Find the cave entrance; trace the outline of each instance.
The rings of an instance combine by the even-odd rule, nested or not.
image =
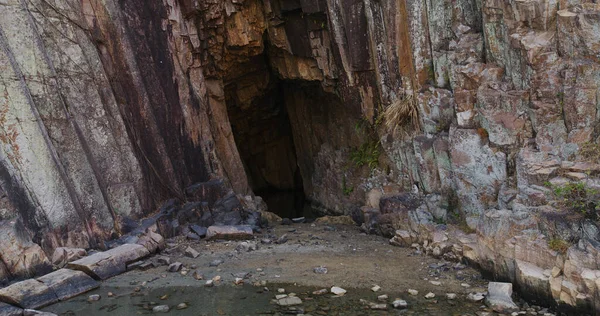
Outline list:
[[[292,129],[285,102],[285,86],[291,84],[279,79],[272,72],[265,53],[256,57],[231,71],[225,81],[225,95],[228,113],[234,136],[251,188],[255,194],[262,197],[267,204],[270,211],[284,218],[304,217],[309,218],[313,217],[310,207],[305,198],[303,180],[298,164]]]

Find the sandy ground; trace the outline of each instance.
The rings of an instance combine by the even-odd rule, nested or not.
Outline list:
[[[183,263],[187,274],[166,271],[166,266],[161,266],[145,271],[132,271],[104,282],[103,287],[126,287],[143,286],[150,289],[171,286],[204,285],[206,280],[220,275],[222,284],[231,284],[240,273],[248,273],[252,275],[244,282],[252,284],[262,281],[270,283],[287,283],[318,288],[328,288],[338,286],[348,289],[353,288],[370,288],[374,285],[378,285],[384,290],[400,293],[410,288],[418,290],[422,296],[429,292],[445,296],[445,293],[456,293],[460,296],[476,291],[484,291],[487,283],[482,280],[478,272],[470,268],[459,270],[453,268],[454,263],[448,263],[442,270],[429,267],[444,262],[421,254],[416,256],[413,249],[391,246],[385,238],[361,233],[358,227],[342,225],[333,226],[306,224],[294,224],[289,226],[278,225],[257,235],[254,241],[258,244],[259,250],[247,252],[235,251],[241,241],[203,241],[169,240],[169,246],[161,255],[170,257],[171,262],[179,261]],[[267,238],[276,240],[283,235],[287,235],[288,241],[282,244],[262,244],[261,240]],[[185,257],[184,252],[189,245],[201,254],[196,258]],[[313,269],[320,266],[327,267],[327,274],[316,274]],[[204,275],[204,280],[197,280],[192,276],[194,271]],[[217,267],[208,265],[217,258],[224,262]],[[439,281],[442,285],[434,285],[429,281]],[[470,284],[470,288],[463,287],[461,283]]]

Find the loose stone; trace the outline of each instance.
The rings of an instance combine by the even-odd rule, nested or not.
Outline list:
[[[101,298],[101,296],[97,294],[93,294],[95,295],[91,295],[88,297],[88,301],[99,301]]]
[[[188,257],[193,258],[197,258],[200,254],[199,252],[194,249],[190,247],[187,247],[185,251],[185,255]]]
[[[411,295],[415,296],[419,294],[420,293],[416,290],[412,289],[408,289],[408,293]]]
[[[388,295],[380,295],[379,297],[378,295],[378,300],[384,302],[388,300]]]
[[[408,307],[408,303],[404,300],[399,299],[395,299],[392,304],[394,308],[399,309],[404,309]]]
[[[177,262],[170,264],[167,270],[169,272],[178,272],[182,269],[183,265],[181,262]]]
[[[335,286],[331,288],[330,292],[336,295],[343,295],[348,292],[345,289]]]
[[[170,309],[168,305],[160,305],[153,307],[152,311],[156,313],[166,313],[170,311]]]
[[[313,270],[314,273],[319,274],[327,274],[328,271],[326,267],[320,266],[319,267],[315,267]]]
[[[469,293],[467,297],[468,300],[475,302],[482,301],[485,297],[486,296],[482,293]]]
[[[457,295],[454,293],[447,293],[446,296],[448,300],[452,300],[456,299]]]
[[[431,292],[430,292],[426,294],[425,297],[427,299],[431,299],[435,297],[435,294]]]
[[[210,267],[216,267],[222,264],[223,262],[224,264],[224,261],[220,259],[218,259],[211,261],[209,264]]]
[[[440,286],[441,284],[441,282],[437,281],[430,281],[431,284],[436,286]]]
[[[179,310],[187,309],[188,307],[188,305],[184,302],[185,303],[181,303],[177,305],[176,309]]]
[[[374,292],[376,292],[380,290],[381,288],[380,286],[376,285],[374,286],[370,289]]]
[[[290,306],[302,304],[302,300],[298,297],[288,297],[290,296],[283,298],[278,300],[277,304],[281,306]]]

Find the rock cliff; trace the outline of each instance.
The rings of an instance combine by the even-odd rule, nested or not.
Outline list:
[[[220,179],[237,194],[248,195],[267,189],[299,189],[321,213],[352,215],[366,230],[392,236],[400,243],[424,242],[431,251],[467,258],[500,279],[512,280],[521,289],[552,302],[600,310],[600,240],[596,212],[600,183],[600,126],[600,6],[593,0],[136,0],[0,0],[0,233],[11,237],[0,240],[0,279],[28,276],[49,265],[48,256],[57,247],[95,248],[123,234],[127,221],[153,215],[163,201],[174,198],[185,201],[192,184]]]

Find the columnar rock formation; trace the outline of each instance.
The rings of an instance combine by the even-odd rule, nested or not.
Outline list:
[[[154,213],[161,202],[170,198],[186,199],[186,188],[195,183],[222,178],[235,193],[246,195],[264,188],[288,189],[301,186],[307,199],[326,213],[351,215],[368,229],[391,235],[402,227],[413,241],[430,239],[443,222],[454,221],[476,235],[458,234],[460,253],[503,278],[537,290],[539,295],[568,304],[600,307],[599,233],[595,222],[556,201],[551,188],[581,182],[590,194],[600,187],[597,143],[600,102],[600,6],[592,0],[211,0],[0,0],[0,179],[1,185],[0,232],[11,239],[0,239],[0,279],[25,276],[48,264],[47,253],[60,246],[89,248],[120,235],[127,219],[138,219]],[[390,198],[404,192],[417,192],[414,208]],[[565,242],[565,247],[547,246]]]

